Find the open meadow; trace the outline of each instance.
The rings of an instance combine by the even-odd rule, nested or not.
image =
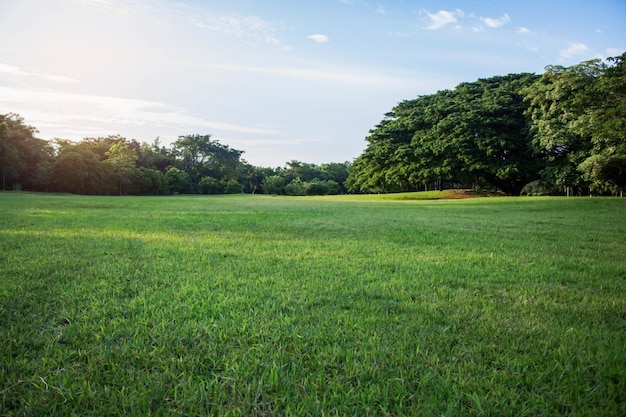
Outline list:
[[[0,192],[0,416],[45,415],[107,416],[126,415],[332,416],[336,415],[515,416],[527,415],[626,416],[626,198],[489,198],[407,201],[408,196],[279,197],[256,195],[133,197],[98,197]]]

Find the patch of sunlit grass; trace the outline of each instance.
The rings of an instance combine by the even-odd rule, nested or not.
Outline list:
[[[323,415],[544,415],[626,415],[626,359],[622,348],[626,345],[625,203],[619,199],[509,198],[433,201],[384,201],[362,197],[295,198],[266,196],[88,197],[0,193],[0,335],[0,400],[2,414],[13,415]]]

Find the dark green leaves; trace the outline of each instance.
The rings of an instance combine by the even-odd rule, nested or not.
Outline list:
[[[536,166],[528,138],[528,127],[524,115],[525,105],[519,91],[522,87],[530,85],[537,77],[530,74],[517,74],[460,84],[454,91],[441,91],[435,94],[400,103],[370,134],[366,140],[370,143],[362,156],[358,158],[352,171],[353,189],[359,191],[408,191],[436,186],[441,187],[444,182],[453,183],[460,186],[471,187],[483,181],[511,194],[519,192],[522,186],[533,178]]]

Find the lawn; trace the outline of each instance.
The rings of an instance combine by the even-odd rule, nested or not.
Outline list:
[[[93,197],[0,192],[0,416],[45,415],[228,415],[232,416],[313,415],[535,416],[539,415],[626,416],[626,198],[478,198],[451,200],[419,200],[417,196],[299,197],[252,196]]]

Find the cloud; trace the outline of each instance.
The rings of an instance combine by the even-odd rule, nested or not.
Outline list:
[[[282,28],[280,25],[265,20],[256,16],[244,16],[236,14],[230,14],[226,15],[211,15],[202,19],[195,18],[191,20],[198,28],[217,32],[228,36],[256,41],[274,45],[281,43],[277,37]]]
[[[61,83],[77,83],[78,81],[73,78],[55,75],[41,73],[33,70],[29,70],[19,67],[0,63],[0,74],[9,77],[24,79],[33,79],[33,78],[47,81],[51,81]]]
[[[480,20],[488,27],[493,28],[498,28],[503,26],[510,21],[510,19],[509,15],[505,13],[503,16],[497,19],[491,18],[482,18],[481,16]]]
[[[415,74],[396,74],[377,72],[371,72],[353,68],[320,68],[270,67],[246,66],[211,64],[206,64],[201,67],[228,71],[229,72],[235,71],[252,73],[299,80],[303,80],[311,82],[334,83],[343,86],[354,86],[360,89],[364,87],[387,89],[399,89],[404,87],[417,89],[426,87],[430,82],[426,82],[423,86]]]
[[[623,48],[607,48],[606,50],[606,54],[610,57],[614,57],[622,55],[625,51]]]
[[[318,43],[325,43],[329,41],[329,40],[328,36],[321,34],[316,34],[308,36],[308,38]]]
[[[569,59],[582,54],[588,51],[589,49],[585,44],[581,43],[575,43],[573,42],[568,45],[568,47],[564,49],[559,51],[559,57],[562,59]]]
[[[170,128],[179,132],[199,128],[214,129],[240,133],[265,135],[278,133],[274,130],[252,126],[236,125],[216,122],[192,115],[184,109],[158,102],[146,100],[107,96],[102,96],[4,87],[0,86],[0,107],[15,109],[19,113],[30,114],[29,119],[35,119],[36,125],[40,127],[51,126],[55,128],[89,126],[96,125],[99,132],[104,132],[108,127],[118,130],[134,126]],[[81,131],[83,136],[91,132]],[[59,129],[64,132],[68,129]]]
[[[129,5],[130,2],[111,0],[70,0],[75,4],[87,10],[94,12],[111,12],[127,16],[130,16],[140,12],[141,7],[136,5]]]
[[[518,27],[517,33],[522,34],[527,34],[532,32],[527,28],[525,27],[520,27],[519,29]]]
[[[457,9],[456,11],[449,11],[441,10],[433,14],[426,11],[424,11],[430,20],[430,24],[426,28],[430,30],[435,30],[440,28],[448,24],[457,23],[457,17],[462,18],[464,14],[462,11]]]

